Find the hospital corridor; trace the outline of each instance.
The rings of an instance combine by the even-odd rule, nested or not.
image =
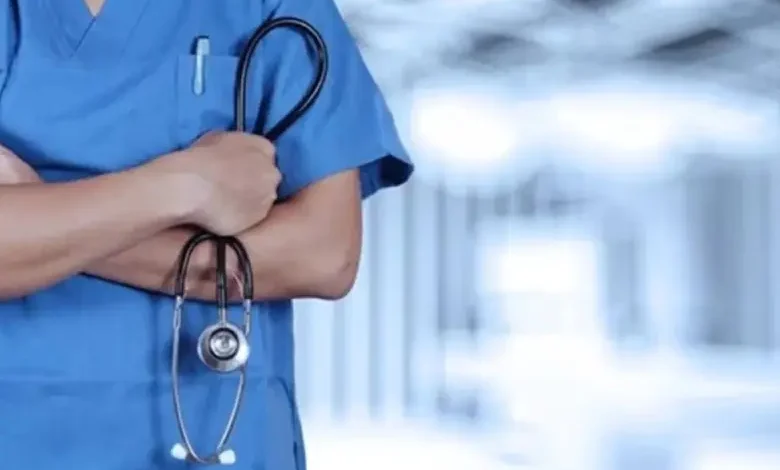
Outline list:
[[[296,313],[296,377],[310,469],[511,470],[780,470],[780,163],[780,60],[780,4],[767,0],[479,0],[465,1],[339,0],[339,4],[381,89],[385,92],[418,171],[409,185],[382,193],[368,203],[364,224],[365,245],[356,287],[347,298],[336,303],[300,301]]]

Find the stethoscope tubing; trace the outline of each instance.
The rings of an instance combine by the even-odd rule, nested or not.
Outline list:
[[[235,427],[246,387],[246,366],[248,361],[252,306],[254,295],[253,271],[249,254],[242,242],[237,237],[216,235],[201,229],[188,240],[182,248],[175,273],[172,357],[171,370],[174,406],[178,430],[182,441],[172,449],[173,456],[202,464],[233,463],[234,453],[227,459],[225,448]],[[179,378],[180,334],[186,293],[187,273],[194,250],[203,243],[214,243],[216,247],[216,301],[218,313],[217,323],[206,328],[199,341],[199,355],[205,364],[218,372],[239,372],[239,381],[233,405],[227,423],[214,452],[206,456],[202,456],[196,452],[187,433],[181,401]],[[255,132],[274,142],[307,112],[317,99],[324,85],[329,67],[327,49],[324,39],[312,25],[302,19],[291,17],[280,17],[265,22],[254,31],[240,56],[235,83],[234,108],[234,129],[239,132],[246,132],[247,91],[253,57],[261,41],[272,31],[279,28],[289,28],[300,32],[314,49],[316,65],[315,75],[304,94],[294,107],[264,134],[256,127]],[[208,347],[208,334],[216,331],[235,336],[238,348],[244,353],[243,360],[223,369],[213,366],[220,363],[212,357],[206,360],[202,349]],[[239,328],[228,321],[229,284],[226,249],[231,248],[236,255],[241,276],[243,315],[243,327]]]

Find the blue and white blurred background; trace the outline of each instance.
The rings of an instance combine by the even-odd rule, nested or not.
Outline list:
[[[390,100],[403,136],[420,167],[414,183],[371,200],[365,222],[365,249],[358,283],[351,296],[335,305],[302,301],[297,316],[298,385],[312,470],[779,470],[780,462],[780,130],[780,2],[769,0],[340,0],[340,4],[376,78]]]

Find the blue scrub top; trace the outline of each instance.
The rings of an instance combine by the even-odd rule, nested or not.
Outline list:
[[[363,196],[406,181],[412,170],[386,106],[332,0],[108,0],[97,20],[93,20],[82,0],[3,0],[0,4],[0,141],[32,165],[48,182],[74,180],[133,167],[190,144],[207,130],[226,129],[232,123],[234,75],[241,47],[254,28],[270,17],[295,16],[311,22],[330,46],[330,72],[319,100],[277,143],[279,166],[283,175],[280,191],[285,198],[314,182],[347,169],[360,168]],[[80,274],[31,296],[0,303],[0,453],[3,470],[145,470],[191,468],[169,457],[169,448],[179,440],[173,410],[169,375],[172,299]],[[290,301],[260,303],[255,307],[247,395],[230,445],[238,455],[237,470],[304,470],[302,435],[294,395],[293,333]],[[184,311],[183,408],[195,448],[202,454],[210,453],[222,432],[234,394],[236,380],[209,372],[197,360],[193,343],[204,327],[216,318],[212,305],[194,302]],[[314,64],[299,33],[275,30],[261,45],[252,72],[248,109],[253,112],[260,102],[262,125],[268,129],[298,101],[314,74]],[[205,93],[193,93],[194,38],[205,35],[211,39],[211,55],[205,60]],[[232,311],[233,319],[240,322],[240,312]]]

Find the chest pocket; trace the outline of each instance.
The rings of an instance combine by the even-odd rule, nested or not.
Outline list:
[[[236,78],[239,61],[238,57],[221,55],[211,55],[204,57],[201,71],[199,72],[195,55],[182,55],[178,60],[177,92],[178,100],[178,133],[182,145],[186,146],[203,134],[212,130],[226,130],[232,128],[235,120],[234,109]],[[262,75],[259,71],[260,62],[259,57],[254,59],[247,89],[247,130],[252,130],[258,117],[258,112],[263,93]],[[199,74],[202,83],[201,94],[196,91],[196,82]]]
[[[125,63],[120,66],[96,70],[64,65],[60,62],[28,56],[18,58],[0,101],[0,141],[23,158],[50,181],[77,179],[91,175],[119,171],[145,163],[161,155],[186,147],[206,131],[229,129],[234,121],[234,89],[238,57],[209,55],[203,63],[203,94],[196,94],[193,88],[196,70],[194,55],[181,55],[155,63]],[[248,91],[248,125],[254,125],[259,101],[263,95],[259,60],[255,58]]]

